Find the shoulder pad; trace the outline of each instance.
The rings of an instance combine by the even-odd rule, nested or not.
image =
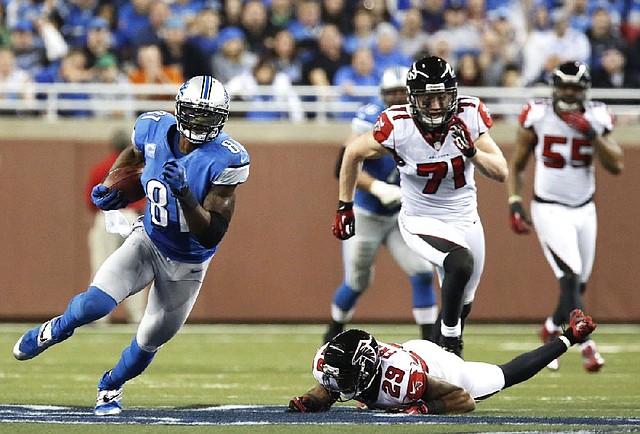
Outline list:
[[[138,117],[134,125],[134,131],[132,136],[132,140],[134,144],[138,149],[143,150],[142,148],[149,138],[156,136],[161,131],[164,137],[168,128],[176,123],[175,117],[170,113],[163,111],[150,111],[142,114]]]
[[[543,117],[545,112],[550,106],[550,100],[542,99],[534,99],[527,102],[523,107],[521,111],[518,119],[521,126],[525,128],[530,128],[533,123]]]
[[[391,134],[393,130],[393,125],[389,117],[389,113],[387,109],[380,114],[374,125],[373,134],[375,139],[381,144],[387,140]]]
[[[604,102],[598,101],[587,101],[585,104],[585,108],[588,113],[590,113],[593,118],[598,124],[602,125],[605,131],[612,131],[614,127],[615,123],[615,119],[612,112],[609,108]]]
[[[226,134],[221,133],[218,137],[220,139],[219,144],[226,150],[229,155],[234,156],[239,160],[242,160],[242,164],[248,163],[248,159],[249,155],[244,146]]]

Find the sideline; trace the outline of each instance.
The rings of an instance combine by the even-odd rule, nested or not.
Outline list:
[[[260,334],[272,335],[291,334],[294,329],[296,335],[305,335],[320,336],[325,332],[326,324],[275,324],[271,323],[259,324],[230,324],[185,324],[178,334],[188,335],[213,334],[242,336]],[[465,330],[465,335],[511,335],[525,333],[529,334],[533,330],[537,330],[540,324],[478,324],[470,323]],[[375,334],[415,335],[415,324],[373,324],[353,323],[348,326],[354,328],[362,328]],[[111,334],[134,333],[138,325],[130,324],[93,325],[89,324],[76,330],[76,333],[88,332],[102,334]],[[640,324],[606,324],[599,324],[597,335],[625,335],[640,336]],[[23,333],[38,324],[34,323],[0,323],[0,333]]]

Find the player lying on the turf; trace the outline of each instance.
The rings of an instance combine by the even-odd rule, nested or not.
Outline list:
[[[314,359],[313,374],[320,384],[301,396],[294,397],[289,404],[289,412],[314,412],[327,411],[337,401],[356,400],[370,408],[412,414],[432,414],[463,413],[473,411],[476,403],[506,388],[527,380],[544,368],[549,362],[563,354],[573,345],[585,340],[597,325],[578,308],[571,312],[569,326],[560,337],[531,351],[521,354],[506,364],[496,365],[479,362],[468,362],[426,340],[410,340],[400,345],[379,342],[366,331],[352,329],[341,333],[318,350]]]

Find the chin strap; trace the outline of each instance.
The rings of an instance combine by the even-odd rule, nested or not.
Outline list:
[[[574,103],[567,103],[557,98],[554,102],[554,107],[556,112],[559,113],[570,111],[574,111],[578,110],[583,111],[584,107],[582,102],[578,101]]]
[[[443,143],[445,139],[448,128],[448,122],[440,125],[434,128],[430,128],[421,123],[417,117],[415,117],[416,123],[424,139],[432,146],[437,150],[439,150]]]

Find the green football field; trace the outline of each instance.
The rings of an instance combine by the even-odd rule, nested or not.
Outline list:
[[[596,375],[584,371],[577,348],[573,348],[562,357],[560,371],[544,370],[530,380],[506,390],[480,404],[472,415],[452,418],[436,424],[416,425],[397,418],[398,423],[361,425],[355,424],[299,424],[295,422],[253,425],[182,426],[178,425],[111,424],[107,417],[104,424],[25,422],[9,422],[0,412],[0,433],[58,433],[235,432],[297,433],[302,432],[407,432],[640,432],[640,325],[618,325],[602,324],[593,335],[606,362],[604,369]],[[282,406],[282,412],[291,397],[312,387],[311,363],[324,331],[322,325],[186,325],[177,336],[163,347],[145,373],[125,385],[121,423],[128,409],[197,408],[227,405],[253,405]],[[73,337],[30,361],[18,362],[11,356],[14,343],[32,324],[0,324],[0,406],[17,405],[92,407],[95,399],[97,382],[102,373],[113,366],[135,333],[135,328],[125,325],[89,326],[79,329]],[[504,363],[520,353],[538,347],[537,327],[533,325],[470,325],[465,330],[465,359],[497,363]],[[354,324],[386,342],[397,342],[418,337],[415,325],[370,325]],[[581,418],[630,418],[630,425],[601,424],[594,426],[581,422]],[[578,418],[562,425],[530,422],[541,417],[556,418]],[[525,418],[528,422],[520,425],[517,418]]]

